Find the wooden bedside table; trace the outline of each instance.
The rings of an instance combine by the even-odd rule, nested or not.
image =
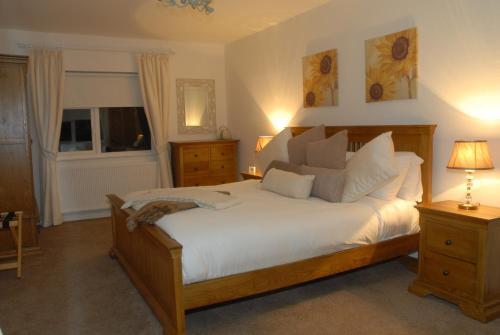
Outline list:
[[[240,172],[241,175],[244,180],[254,179],[255,180],[260,180],[262,179],[262,175],[258,173],[254,174],[247,172]]]
[[[481,205],[479,209],[469,211],[458,208],[458,202],[450,201],[429,204],[416,206],[420,213],[420,222],[421,230],[419,252],[419,269],[417,278],[409,288],[409,291],[420,296],[431,294],[457,304],[466,315],[483,322],[487,322],[500,316],[500,208],[490,207]]]

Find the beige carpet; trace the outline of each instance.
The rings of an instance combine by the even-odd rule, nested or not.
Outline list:
[[[407,292],[407,286],[415,276],[398,262],[394,261],[272,294],[189,313],[187,317],[188,334],[377,334],[500,334],[500,319],[485,325],[465,317],[455,306],[435,298],[419,298]],[[27,334],[31,335],[86,334],[161,334],[161,327],[151,312],[118,264],[106,255],[111,242],[110,224],[104,220],[64,224],[59,227],[43,230],[40,237],[43,255],[25,258],[24,279],[17,280],[13,271],[0,271],[0,327],[6,335]]]

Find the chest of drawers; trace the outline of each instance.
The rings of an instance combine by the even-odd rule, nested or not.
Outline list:
[[[172,150],[172,162],[174,181],[175,187],[202,186],[215,185],[229,183],[237,181],[237,162],[238,140],[219,140],[215,141],[200,141],[178,142],[170,142]]]
[[[445,299],[458,305],[466,315],[481,321],[486,322],[500,316],[500,208],[481,206],[478,210],[470,211],[458,209],[457,202],[445,201],[426,205],[416,206],[420,213],[420,219],[421,233],[419,251],[419,269],[417,279],[408,289],[412,292],[421,296],[432,294]]]

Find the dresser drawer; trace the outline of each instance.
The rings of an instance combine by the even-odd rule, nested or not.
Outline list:
[[[435,253],[426,251],[420,272],[423,279],[430,284],[437,284],[443,289],[451,291],[457,290],[472,296],[476,295],[477,275],[476,265],[468,262],[462,261]]]
[[[234,159],[236,155],[236,147],[233,145],[229,145],[225,144],[227,145],[212,145],[210,149],[211,160],[221,160]]]
[[[238,181],[237,180],[235,174],[227,174],[225,175],[218,175],[210,176],[210,180],[211,184],[209,185],[217,185],[230,183]]]
[[[454,227],[434,221],[429,221],[428,219],[426,227],[426,245],[429,250],[453,257],[473,262],[477,261],[479,249],[479,232],[476,230],[458,226]]]
[[[211,185],[209,177],[206,173],[205,175],[193,176],[186,176],[184,179],[182,187],[202,186],[207,186]]]
[[[203,162],[209,162],[210,149],[209,146],[193,146],[189,147],[183,148],[183,158],[184,164],[188,163]]]
[[[185,163],[183,167],[184,176],[188,177],[189,176],[191,175],[206,174],[209,172],[210,165],[208,161],[201,161],[197,162],[193,162]]]
[[[213,175],[227,174],[231,174],[234,175],[236,171],[235,169],[236,167],[236,162],[233,160],[219,160],[217,161],[211,161],[210,164],[210,173]]]

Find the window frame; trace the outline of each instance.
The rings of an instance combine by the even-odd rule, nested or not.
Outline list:
[[[57,157],[57,161],[93,159],[118,158],[125,157],[145,157],[150,156],[154,153],[153,148],[152,135],[151,138],[151,150],[122,151],[118,152],[101,152],[101,139],[100,116],[100,107],[70,107],[68,108],[63,108],[63,114],[65,110],[72,110],[85,109],[90,110],[92,137],[92,150],[88,150],[65,152],[58,151]],[[142,106],[123,106],[126,107],[144,107]],[[62,119],[61,124],[62,126]]]

